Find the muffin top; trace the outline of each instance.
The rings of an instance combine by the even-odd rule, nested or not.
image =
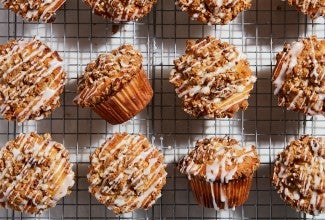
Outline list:
[[[220,24],[222,25],[227,24],[231,21],[236,18],[239,13],[250,8],[251,6],[251,0],[176,0],[176,4],[180,7],[182,11],[186,11],[190,15],[191,19],[201,21],[199,22],[210,24],[208,25]]]
[[[11,10],[15,13],[19,14],[24,20],[29,21],[34,21],[53,22],[55,19],[55,14],[58,9],[65,3],[65,0],[27,0],[29,1],[23,0],[2,0],[4,7]]]
[[[175,66],[170,75],[169,81],[175,86],[175,90],[179,98],[181,98],[184,111],[196,117],[202,116],[209,118],[231,117],[241,108],[246,109],[248,105],[247,99],[256,79],[252,74],[248,62],[245,57],[235,46],[209,36],[204,39],[200,39],[196,41],[191,40],[187,41],[186,50],[185,54],[174,61]]]
[[[294,6],[300,11],[305,14],[310,16],[313,20],[314,19],[320,16],[325,16],[325,1],[323,0],[288,0],[289,5],[293,5]]]
[[[63,91],[67,76],[62,67],[62,60],[56,51],[52,51],[47,45],[40,41],[35,39],[29,40],[22,39],[18,40],[11,40],[6,44],[0,45],[0,111],[6,120],[17,120],[18,124],[28,120],[38,120],[47,116],[56,108],[60,105],[59,96]]]
[[[77,104],[83,107],[91,107],[113,95],[121,89],[125,83],[127,83],[132,79],[134,75],[138,74],[142,71],[144,71],[142,65],[142,56],[140,52],[130,45],[121,45],[118,49],[114,50],[109,54],[101,54],[98,58],[87,65],[84,75],[79,79],[78,86],[78,94],[74,101]]]
[[[309,136],[303,136],[298,140],[294,140],[287,146],[285,150],[280,153],[275,161],[273,179],[273,184],[277,189],[282,199],[298,210],[314,215],[325,211],[325,138],[321,138]]]
[[[201,178],[208,182],[215,182],[228,183],[229,181],[252,176],[255,171],[258,167],[260,162],[257,153],[256,148],[252,146],[245,148],[239,145],[238,141],[234,139],[214,137],[212,138],[207,138],[197,141],[194,149],[180,161],[178,166],[181,173],[186,174],[190,180],[192,177]]]
[[[14,140],[7,142],[5,146],[1,148],[0,153],[0,205],[5,208],[10,208],[14,210],[31,214],[37,214],[48,208],[55,206],[58,200],[70,192],[70,190],[74,184],[74,173],[72,170],[72,165],[69,161],[69,154],[62,144],[52,141],[49,133],[42,136],[34,133],[28,134],[21,134]]]
[[[274,94],[278,95],[278,105],[287,107],[288,110],[292,110],[304,113],[309,115],[324,114],[325,84],[325,40],[319,40],[314,36],[285,45],[283,51],[277,54],[277,63],[273,73],[273,83],[275,86]]]
[[[156,2],[156,0],[109,0],[111,1],[103,0],[84,0],[84,2],[92,8],[93,12],[105,18],[107,18],[115,22],[135,21],[147,15],[151,10],[153,6]]]
[[[166,182],[166,173],[163,155],[142,135],[130,135],[126,133],[116,133],[113,137],[107,140],[101,147],[96,149],[90,157],[91,163],[88,178],[90,185],[89,189],[90,193],[96,197],[96,199],[118,214],[130,212],[138,208],[148,209],[161,195],[161,190]]]

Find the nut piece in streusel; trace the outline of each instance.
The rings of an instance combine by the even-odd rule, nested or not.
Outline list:
[[[297,41],[290,44],[286,44],[282,52],[278,53],[276,57],[277,61],[273,74],[273,78],[272,78],[275,89],[274,94],[278,96],[278,105],[285,107],[289,110],[295,111],[310,115],[323,114],[325,113],[325,104],[324,106],[325,93],[325,40],[319,40],[314,36]]]
[[[114,50],[109,54],[101,54],[96,60],[89,63],[86,68],[84,75],[79,79],[78,86],[78,94],[74,101],[74,102],[82,107],[91,107],[94,111],[111,124],[119,124],[127,121],[144,109],[152,99],[153,91],[142,65],[142,57],[141,53],[130,45],[121,45],[118,49]]]
[[[301,211],[312,215],[316,215],[325,212],[325,138],[308,136],[302,136],[300,139],[292,141],[278,156],[274,165],[273,184],[284,201],[289,204],[298,211]]]
[[[14,12],[15,13],[20,15],[24,20],[29,21],[42,21],[48,23],[53,22],[55,19],[55,15],[57,10],[64,4],[66,0],[11,0],[2,0],[4,7]]]
[[[195,198],[199,204],[209,208],[213,208],[217,210],[234,208],[241,205],[247,200],[251,186],[254,173],[259,166],[260,162],[255,147],[251,146],[246,148],[241,146],[236,139],[214,137],[212,138],[207,138],[197,141],[194,149],[180,161],[178,166],[180,170],[180,172],[187,175]]]
[[[223,25],[227,24],[237,17],[239,13],[250,8],[251,6],[251,0],[176,0],[176,4],[180,7],[182,11],[186,11],[193,20],[197,20],[203,23],[206,23],[210,25],[219,24]]]
[[[166,182],[166,174],[163,154],[156,148],[142,135],[132,135],[125,133],[117,133],[103,143],[101,147],[96,149],[90,156],[91,163],[88,178],[90,184],[89,191],[97,200],[105,205],[116,214],[127,213],[139,208],[149,209],[161,195],[161,190]]]
[[[315,19],[320,16],[325,16],[325,1],[323,0],[288,0],[288,4],[296,7],[296,9],[300,11],[306,15],[308,15],[313,19]]]
[[[156,0],[109,0],[111,1],[103,0],[83,0],[87,5],[92,8],[93,12],[97,14],[114,22],[120,22],[135,21],[144,17],[150,12],[153,6],[156,2]]]
[[[219,40],[209,36],[204,39],[200,39],[196,41],[190,40],[187,41],[186,50],[184,55],[174,61],[175,66],[170,75],[169,81],[175,86],[175,90],[179,98],[181,98],[184,111],[195,117],[217,118],[232,117],[240,109],[246,110],[248,103],[248,99],[254,83],[256,79],[252,74],[246,56],[242,53],[234,46],[228,43]]]
[[[55,206],[60,199],[70,193],[74,183],[74,173],[72,170],[72,165],[69,160],[69,153],[62,144],[52,141],[50,134],[40,135],[33,133],[28,134],[21,134],[14,140],[9,141],[0,151],[0,206],[22,212],[32,214],[38,214],[47,209]]]
[[[0,112],[6,120],[15,120],[19,123],[29,120],[39,120],[51,114],[54,109],[60,106],[60,95],[63,91],[67,76],[63,69],[63,65],[62,60],[57,52],[52,50],[44,43],[36,39],[21,39],[9,41],[7,44],[0,45]]]

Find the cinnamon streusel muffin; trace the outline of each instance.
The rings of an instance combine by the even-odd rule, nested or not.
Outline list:
[[[91,107],[94,111],[111,124],[119,124],[129,120],[138,113],[143,110],[152,99],[153,93],[151,86],[142,65],[142,57],[141,53],[130,45],[124,45],[113,51],[111,54],[101,54],[98,58],[87,65],[84,75],[79,79],[78,86],[78,94],[74,101],[74,102],[82,107]]]
[[[273,184],[284,201],[289,204],[298,211],[302,211],[309,214],[316,215],[325,211],[325,138],[314,137],[310,136],[304,136],[299,139],[292,141],[286,148],[286,149],[279,154],[275,162],[273,178]]]
[[[325,16],[325,1],[323,0],[288,0],[288,4],[296,7],[297,9],[298,10],[305,14],[310,16],[313,20],[314,19],[320,16]]]
[[[203,23],[206,23],[210,25],[219,24],[223,25],[227,24],[231,21],[236,18],[239,13],[250,8],[251,6],[251,0],[176,0],[176,4],[180,7],[182,11],[187,11],[192,20],[197,20]]]
[[[70,193],[74,183],[74,173],[72,170],[72,165],[69,161],[69,153],[62,144],[52,141],[50,134],[40,135],[33,133],[28,134],[21,134],[14,140],[9,141],[0,151],[0,206],[6,208],[10,208],[14,210],[31,214],[37,214],[51,207],[54,207],[60,199]]]
[[[254,172],[258,167],[260,162],[254,145],[247,148],[242,147],[235,139],[214,137],[212,138],[207,138],[197,141],[194,150],[190,151],[188,155],[183,158],[179,163],[180,172],[187,175],[194,195],[198,203],[208,208],[223,209],[234,208],[241,205],[247,200],[251,186]]]
[[[36,39],[28,40],[26,39],[10,40],[7,44],[0,45],[0,113],[8,120],[15,120],[19,123],[29,120],[38,120],[50,115],[53,110],[60,106],[59,99],[65,84],[67,76],[62,67],[62,60],[57,52],[52,50],[44,43]]]
[[[325,114],[325,107],[324,103],[325,95],[325,40],[319,40],[314,36],[285,45],[283,51],[277,54],[277,62],[273,74],[273,83],[275,86],[274,94],[278,96],[278,105],[285,107],[289,110],[297,111],[308,115]]]
[[[20,15],[24,20],[29,21],[41,21],[49,23],[49,22],[53,22],[55,19],[55,14],[58,9],[65,3],[65,0],[10,0],[2,0],[2,2],[5,8],[9,9],[15,13]]]
[[[250,92],[256,79],[252,74],[246,56],[238,50],[235,46],[219,40],[213,37],[207,37],[204,39],[200,39],[196,41],[191,40],[187,41],[186,50],[185,54],[174,61],[175,66],[170,75],[170,82],[175,86],[175,90],[179,98],[181,98],[184,111],[195,117],[203,116],[207,118],[213,118],[232,117],[240,108],[244,110],[247,108],[248,104],[247,100]]]
[[[108,1],[102,0],[84,0],[85,3],[92,8],[93,12],[103,17],[111,20],[115,22],[120,22],[135,21],[142,18],[148,14],[151,10],[153,6],[156,2],[156,0],[112,0]]]
[[[89,190],[91,194],[95,196],[98,201],[106,205],[107,208],[118,214],[130,212],[138,208],[149,209],[161,195],[161,190],[166,182],[166,174],[163,155],[142,135],[130,135],[126,133],[117,133],[96,149],[90,157],[91,164],[88,176],[88,180],[90,184]]]

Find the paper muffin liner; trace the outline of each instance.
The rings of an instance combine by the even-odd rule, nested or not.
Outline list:
[[[145,108],[151,100],[153,96],[153,91],[149,81],[146,75],[144,70],[141,70],[140,73],[135,75],[129,82],[124,85],[122,89],[112,96],[91,108],[104,119],[111,124],[120,124],[127,121],[133,117]]]
[[[253,177],[247,177],[242,179],[229,181],[228,183],[212,182],[208,182],[202,179],[193,177],[190,181],[190,183],[192,190],[193,194],[199,204],[204,206],[208,208],[213,208],[217,210],[222,209],[229,209],[234,208],[243,204],[247,200],[252,183]]]

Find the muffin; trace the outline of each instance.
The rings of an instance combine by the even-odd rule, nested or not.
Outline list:
[[[60,95],[63,91],[67,76],[62,67],[62,60],[57,52],[52,50],[44,43],[36,39],[21,39],[17,40],[12,40],[7,43],[0,46],[0,112],[6,120],[15,120],[20,124],[25,121],[30,120],[39,120],[51,114],[54,109],[60,106]]]
[[[306,136],[302,136],[300,139],[292,141],[278,156],[274,165],[273,184],[282,199],[298,211],[301,211],[312,215],[316,215],[325,211],[325,138]]]
[[[52,22],[55,20],[55,16],[56,12],[65,2],[65,0],[27,0],[29,1],[23,0],[2,0],[2,1],[4,8],[8,9],[19,15],[26,21],[42,21],[48,23]]]
[[[189,0],[176,0],[176,5],[178,5],[182,11],[184,11],[188,13],[192,20],[197,20],[201,22],[209,25],[213,25],[218,24],[223,25],[227,24],[237,17],[239,13],[250,8],[251,6],[251,0],[195,0],[197,1]]]
[[[169,80],[174,86],[178,97],[182,99],[182,106],[185,112],[195,117],[215,118],[232,117],[240,109],[246,110],[248,103],[248,99],[254,83],[256,79],[252,74],[246,56],[242,53],[234,46],[210,36],[204,39],[200,39],[196,41],[190,40],[187,41],[186,50],[184,55],[174,61],[175,66],[171,72]]]
[[[278,96],[278,105],[285,107],[289,110],[295,111],[310,115],[324,114],[325,109],[324,105],[325,91],[325,40],[318,40],[315,35],[314,36],[285,45],[283,51],[277,54],[276,58],[277,62],[273,74],[272,80],[275,87],[274,94]]]
[[[295,7],[296,9],[300,11],[306,15],[308,15],[313,19],[314,19],[320,16],[325,16],[325,1],[323,0],[288,0],[288,4]]]
[[[150,12],[153,6],[156,2],[156,0],[112,0],[108,1],[102,0],[83,0],[87,5],[92,8],[93,13],[95,13],[114,22],[120,22],[135,21],[144,17]]]
[[[149,209],[161,195],[161,190],[166,182],[166,174],[164,160],[162,153],[156,148],[142,135],[132,135],[125,133],[116,133],[98,148],[94,152],[90,157],[91,164],[89,173],[87,177],[90,184],[89,191],[97,200],[105,205],[116,214],[127,213],[139,208]]]
[[[181,173],[186,174],[188,177],[194,196],[199,204],[209,208],[213,208],[217,210],[222,209],[234,208],[241,205],[247,200],[251,186],[254,172],[259,166],[259,159],[255,147],[251,146],[247,148],[242,147],[235,139],[214,137],[212,138],[207,138],[197,141],[194,149],[180,161],[178,167]]]
[[[130,45],[124,45],[113,51],[111,54],[101,54],[98,58],[87,65],[84,75],[79,79],[78,86],[78,94],[74,100],[74,102],[82,107],[89,107],[111,124],[119,124],[129,120],[130,119],[145,108],[151,100],[153,96],[153,91],[142,65],[142,57],[141,53]]]
[[[60,199],[70,193],[71,189],[74,184],[74,173],[72,170],[72,165],[69,161],[69,153],[62,144],[52,141],[50,134],[40,135],[33,133],[28,134],[21,134],[14,140],[7,142],[5,146],[1,148],[0,153],[0,206],[6,208],[10,208],[16,211],[32,214],[38,214],[47,209],[55,206]]]

